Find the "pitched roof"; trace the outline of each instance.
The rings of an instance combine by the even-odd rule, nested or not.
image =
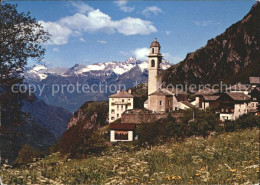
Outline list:
[[[243,93],[225,93],[233,99],[233,100],[240,101],[246,101],[250,100],[250,97],[246,95]]]
[[[152,93],[148,96],[152,95],[156,95],[167,96],[173,96],[173,95],[169,90],[162,88],[164,89],[159,89],[153,93]]]
[[[201,89],[196,92],[195,95],[201,95],[214,94],[220,91],[218,89],[214,89],[204,88],[205,89]]]
[[[167,88],[168,90],[176,95],[179,94],[189,94],[183,90],[182,89],[173,87],[174,88]]]
[[[249,90],[249,86],[248,86],[245,84],[238,83],[234,85],[229,88],[227,88],[227,90],[236,91],[248,91]]]
[[[191,108],[195,106],[190,103],[191,102],[186,101],[182,101],[180,102],[187,106]]]
[[[133,95],[128,93],[129,92],[123,91],[118,93],[108,96],[110,97],[108,98],[133,98],[134,96]]]
[[[135,124],[131,123],[111,123],[109,126],[110,130],[134,130],[135,126]]]
[[[205,101],[215,101],[221,96],[217,95],[202,95],[202,97],[203,97]]]
[[[260,77],[249,77],[250,84],[260,84]]]

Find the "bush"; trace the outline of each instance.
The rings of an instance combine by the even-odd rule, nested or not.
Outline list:
[[[241,129],[251,128],[255,127],[259,127],[260,121],[260,117],[250,114],[244,114],[234,121],[226,121],[225,124],[225,130],[226,132],[230,132]]]
[[[41,155],[41,153],[39,149],[36,149],[27,144],[24,144],[21,148],[18,153],[18,156],[15,163],[21,165],[19,164],[24,164],[28,163],[33,162],[34,158],[39,158]]]

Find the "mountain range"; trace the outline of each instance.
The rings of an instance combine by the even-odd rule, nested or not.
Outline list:
[[[35,65],[31,67],[27,67],[24,74],[26,81],[30,84],[38,85],[42,87],[45,86],[45,87],[41,94],[40,89],[36,89],[35,95],[40,99],[41,99],[48,104],[64,108],[74,113],[85,101],[95,101],[104,100],[118,88],[123,85],[128,89],[138,84],[146,82],[148,76],[147,65],[148,65],[147,61],[140,61],[133,57],[131,57],[123,62],[109,62],[86,65],[77,64],[70,68],[60,68],[58,67],[50,68],[40,64]],[[72,92],[73,85],[76,88],[76,84],[80,84],[80,86],[87,85],[92,88],[95,85],[102,86],[101,92],[96,88],[86,93],[81,90]],[[165,60],[162,63],[162,69],[166,69],[170,67],[171,63]],[[61,89],[58,93],[53,93],[54,86]],[[64,88],[62,92],[62,84]],[[107,88],[111,87],[111,91]]]

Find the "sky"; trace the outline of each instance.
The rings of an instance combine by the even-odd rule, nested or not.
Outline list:
[[[46,50],[45,58],[42,62],[51,67],[71,67],[77,64],[82,64],[86,65],[100,62],[117,61],[124,61],[132,56],[136,57],[141,60],[145,60],[151,42],[156,38],[161,43],[161,51],[165,59],[174,64],[184,59],[188,52],[192,52],[206,45],[208,40],[224,32],[230,26],[244,17],[249,11],[256,1],[247,1],[18,1],[9,3],[16,3],[19,12],[29,12],[52,36],[48,43],[44,46]],[[28,65],[33,65],[37,61],[29,61]]]

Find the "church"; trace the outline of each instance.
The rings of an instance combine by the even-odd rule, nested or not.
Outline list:
[[[150,47],[150,52],[148,56],[148,100],[144,103],[144,107],[154,112],[160,112],[164,113],[167,112],[171,112],[175,110],[191,108],[193,105],[188,102],[188,94],[180,89],[172,88],[171,89],[167,88],[167,89],[162,87],[162,72],[161,65],[163,56],[162,55],[160,51],[161,47],[159,42],[158,42],[156,38],[155,38],[151,44]]]

